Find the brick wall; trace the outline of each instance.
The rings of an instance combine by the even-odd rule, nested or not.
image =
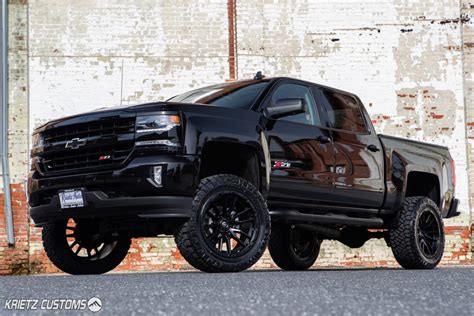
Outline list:
[[[29,234],[29,223],[27,213],[27,206],[23,186],[23,181],[26,176],[28,161],[28,96],[27,17],[27,1],[9,0],[9,73],[9,130],[8,134],[9,144],[10,172],[13,216],[15,241],[15,247],[11,248],[7,246],[4,208],[3,181],[0,181],[0,274],[23,273],[28,272]]]
[[[464,80],[464,95],[466,119],[467,154],[468,164],[469,186],[470,192],[474,192],[474,1],[470,0],[463,0],[461,3],[461,16],[466,21],[463,25],[462,31],[463,37],[462,48],[464,64],[463,74]],[[472,210],[471,213],[471,251],[474,251],[474,213]],[[471,193],[470,200],[471,210],[474,208],[474,200]],[[471,257],[474,263],[474,256]]]
[[[266,1],[237,3],[237,54],[239,78],[249,77],[258,70],[274,75],[288,75],[333,86],[356,93],[364,102],[378,132],[448,146],[455,161],[458,173],[457,182],[457,195],[460,199],[461,216],[447,221],[447,245],[444,263],[465,262],[470,261],[470,228],[471,208],[469,203],[468,166],[466,160],[466,117],[464,104],[463,60],[463,31],[472,24],[472,20],[461,22],[461,9],[459,1],[446,0],[386,1],[316,1],[309,3],[285,1],[279,3]],[[376,264],[393,263],[393,258],[383,241],[371,240],[363,248],[352,250],[340,244],[326,243],[319,263]],[[463,8],[464,20],[468,20],[472,5],[464,1]],[[473,59],[465,58],[464,63],[470,67],[474,64]],[[466,71],[466,76],[473,76]]]
[[[455,160],[458,173],[457,195],[460,200],[461,217],[446,221],[447,246],[443,264],[469,263],[471,259],[472,203],[468,191],[474,192],[474,160],[473,156],[474,122],[473,81],[474,53],[473,2],[452,0],[310,1],[236,1],[230,0],[176,1],[82,1],[10,0],[11,47],[10,52],[10,142],[17,248],[9,249],[5,246],[4,215],[0,213],[0,274],[29,271],[33,273],[58,271],[48,262],[41,245],[40,230],[28,223],[21,183],[27,172],[28,131],[51,119],[100,107],[160,100],[195,87],[235,78],[250,78],[258,69],[269,75],[287,75],[338,87],[358,94],[365,104],[379,132],[448,146]],[[170,238],[135,239],[129,255],[118,269],[140,271],[166,269],[189,269]],[[353,250],[337,242],[324,242],[317,265],[396,266],[390,250],[382,240],[370,240],[363,248]],[[266,254],[255,267],[260,268],[275,267]]]

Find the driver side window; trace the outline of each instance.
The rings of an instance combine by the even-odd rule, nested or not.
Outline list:
[[[307,107],[306,112],[299,114],[285,117],[278,119],[297,123],[316,126],[320,125],[320,121],[319,116],[316,110],[315,102],[311,93],[309,87],[303,85],[297,84],[287,83],[281,85],[277,87],[276,91],[273,93],[271,101],[269,106],[274,106],[279,99],[296,98],[303,99]]]

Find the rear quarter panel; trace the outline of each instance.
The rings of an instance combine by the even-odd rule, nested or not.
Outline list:
[[[452,177],[450,163],[451,158],[448,148],[441,146],[409,140],[385,135],[379,135],[385,151],[386,161],[386,169],[385,171],[387,191],[382,213],[392,213],[398,210],[405,196],[407,185],[407,180],[410,172],[422,172],[435,175],[439,181],[439,206],[443,215],[447,214],[450,205],[454,197],[454,186],[451,180]]]

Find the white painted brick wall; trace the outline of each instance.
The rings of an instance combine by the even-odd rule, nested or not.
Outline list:
[[[211,0],[207,1],[67,1],[34,0],[29,3],[30,105],[31,129],[49,120],[102,107],[162,100],[178,93],[212,82],[221,82],[228,77],[227,51],[228,47],[227,2]]]
[[[473,76],[474,58],[473,49],[462,45],[463,41],[474,43],[473,21],[460,25],[461,4],[458,0],[305,1],[260,0],[256,1],[237,1],[237,61],[239,78],[251,78],[257,70],[263,70],[266,75],[287,75],[341,88],[358,94],[364,102],[379,132],[435,143],[448,146],[456,162],[458,176],[457,195],[460,199],[462,216],[447,221],[447,225],[468,229],[470,217],[468,174],[474,189],[474,159],[472,154],[474,119]],[[121,1],[115,0],[61,1],[29,0],[29,113],[30,129],[48,120],[107,106],[162,100],[182,91],[229,78],[227,1],[158,1],[147,0]],[[373,262],[377,265],[393,264],[393,258],[382,240],[372,240],[360,250],[352,250],[333,242],[325,242],[319,263],[329,265],[347,262]],[[455,262],[457,253],[465,250],[465,232],[453,230],[448,238],[446,263]],[[174,245],[170,240],[152,239],[146,242],[137,242],[137,247],[156,248],[162,253],[175,258]],[[462,0],[462,11],[472,17],[473,1]],[[140,260],[131,259],[122,266],[138,264]],[[270,260],[265,256],[260,266],[270,266]],[[130,256],[141,258],[135,248]],[[466,140],[466,123],[473,123],[468,129]],[[20,177],[24,166],[15,172]],[[31,252],[40,257],[40,250]],[[28,152],[24,144],[22,154]]]

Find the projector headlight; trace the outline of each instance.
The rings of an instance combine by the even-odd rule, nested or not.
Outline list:
[[[179,115],[154,115],[152,116],[139,116],[137,119],[137,126],[136,132],[139,133],[159,132],[164,132],[168,131],[177,126],[181,125],[181,119]]]
[[[179,136],[181,124],[181,117],[177,114],[161,114],[157,115],[138,116],[136,122],[136,140],[135,144],[138,146],[152,146],[160,145],[170,147],[180,147]]]

